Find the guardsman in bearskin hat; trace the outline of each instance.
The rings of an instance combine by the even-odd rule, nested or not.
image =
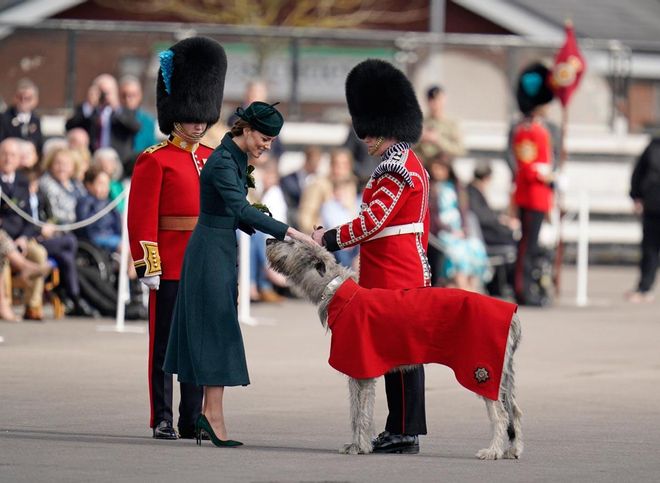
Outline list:
[[[199,214],[199,174],[213,149],[201,144],[200,140],[207,129],[219,120],[227,64],[225,52],[220,44],[210,38],[192,37],[181,41],[160,54],[160,66],[157,83],[157,110],[160,130],[168,136],[167,140],[145,150],[137,159],[131,183],[128,211],[128,226],[131,251],[140,280],[150,288],[149,309],[149,384],[153,437],[160,439],[178,439],[173,427],[172,394],[172,376],[162,370],[169,335],[174,303],[176,299],[183,255]],[[203,390],[195,385],[182,383],[178,422],[179,438],[194,438],[195,422],[201,411]]]
[[[553,137],[544,118],[547,105],[553,98],[553,92],[550,87],[550,70],[541,63],[533,63],[524,69],[518,79],[516,97],[523,118],[511,131],[511,149],[515,166],[515,180],[514,203],[518,209],[521,222],[522,237],[519,242],[514,279],[514,290],[517,302],[522,305],[540,305],[545,302],[533,288],[532,278],[533,260],[538,250],[538,241],[541,225],[553,206]]]
[[[385,61],[370,59],[359,64],[349,73],[346,83],[346,97],[354,129],[358,137],[367,145],[370,155],[379,156],[381,160],[371,176],[363,194],[361,211],[356,219],[330,230],[317,229],[312,237],[331,251],[360,245],[359,284],[367,288],[405,289],[429,286],[431,273],[426,254],[429,229],[429,178],[422,164],[410,147],[419,140],[422,130],[422,113],[412,86],[403,73]],[[385,429],[374,442],[374,453],[419,453],[418,435],[426,433],[423,366],[411,371],[390,373],[385,376],[385,382],[389,412]]]

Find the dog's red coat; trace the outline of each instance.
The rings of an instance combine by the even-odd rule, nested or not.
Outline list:
[[[372,378],[380,376],[397,366],[414,364],[439,363],[452,368],[460,384],[477,394],[497,401],[510,323],[517,305],[486,296],[457,289],[427,288],[394,290],[390,289],[365,289],[349,278],[338,288],[328,308],[328,324],[332,332],[331,348],[329,362],[333,368],[353,378]]]

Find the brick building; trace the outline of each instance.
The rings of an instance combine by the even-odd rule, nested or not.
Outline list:
[[[325,17],[337,15],[337,24],[352,27],[334,38],[296,35],[301,41],[296,45],[278,29],[275,36],[259,42],[255,36],[244,36],[244,29],[219,28],[217,37],[226,45],[230,59],[226,100],[230,103],[239,102],[244,80],[259,74],[270,78],[274,97],[294,101],[302,115],[321,120],[337,119],[331,112],[344,109],[342,81],[348,68],[365,56],[381,56],[407,67],[420,90],[434,80],[446,84],[452,93],[448,109],[462,119],[506,120],[511,113],[510,85],[518,67],[529,58],[541,56],[549,59],[562,37],[563,14],[570,11],[590,64],[583,91],[576,96],[575,119],[586,124],[609,124],[617,114],[627,117],[632,131],[649,130],[660,123],[659,45],[654,41],[653,19],[660,20],[660,10],[641,0],[632,0],[623,8],[610,1],[591,0],[580,2],[561,0],[550,3],[539,0],[441,0],[437,2],[425,0],[383,0],[376,11],[354,24],[340,22],[346,12],[331,12]],[[144,81],[147,107],[153,106],[153,82],[156,70],[155,54],[191,27],[203,25],[204,16],[155,8],[157,0],[116,1],[100,0],[53,0],[45,11],[41,1],[0,1],[0,22],[25,24],[31,28],[3,28],[0,32],[0,56],[5,64],[0,76],[0,97],[10,101],[16,81],[24,77],[32,78],[41,88],[40,108],[47,113],[70,107],[82,99],[91,80],[101,72],[136,75]],[[427,33],[439,2],[446,38],[451,40],[442,50],[444,68],[433,65],[427,40],[406,46],[410,33]],[[621,38],[623,47],[616,57],[601,48],[592,48],[594,39]],[[473,45],[474,37],[463,37],[459,34],[489,34],[487,44]],[[103,21],[95,26],[79,22],[77,31],[56,28],[71,26],[67,21]],[[121,31],[128,22],[144,22],[145,30]],[[287,8],[283,8],[273,23],[287,25]],[[192,0],[186,3],[200,8],[210,3]],[[360,29],[370,29],[376,37],[370,40]],[[149,3],[154,8],[148,12],[141,8]],[[207,29],[218,28],[214,23],[206,23]],[[307,19],[307,26],[314,25],[314,18]],[[504,40],[499,47],[495,35]]]

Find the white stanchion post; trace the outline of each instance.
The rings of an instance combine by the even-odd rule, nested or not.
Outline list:
[[[241,231],[239,233],[239,289],[238,316],[239,322],[247,325],[254,326],[258,325],[257,319],[252,318],[250,314],[250,246],[251,240],[249,235]]]
[[[128,197],[126,197],[126,207],[122,215],[122,232],[120,250],[120,263],[117,299],[116,320],[114,326],[99,326],[97,330],[106,331],[140,333],[145,333],[145,328],[137,326],[125,326],[125,311],[126,305],[130,298],[130,293],[128,285],[128,268],[129,248],[128,231],[127,227]],[[126,191],[130,189],[130,182],[125,187]]]
[[[122,218],[122,230],[120,254],[120,264],[118,290],[116,316],[116,330],[121,333],[125,328],[125,308],[129,298],[128,289],[128,276],[127,272],[128,262],[128,252],[129,248],[127,228],[127,209],[125,209]]]
[[[577,265],[577,278],[576,305],[579,307],[584,307],[588,305],[587,289],[588,287],[588,261],[589,239],[589,198],[586,191],[581,191],[579,199],[578,230]]]

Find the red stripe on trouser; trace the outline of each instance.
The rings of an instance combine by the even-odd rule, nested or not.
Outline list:
[[[401,434],[405,434],[405,427],[406,411],[405,390],[405,385],[404,380],[403,371],[400,371],[401,384],[402,390],[402,427]]]
[[[154,428],[153,392],[152,383],[153,361],[154,342],[156,334],[155,333],[156,307],[156,290],[149,290],[149,343],[148,366],[148,382],[149,394],[150,416],[150,427]]]
[[[522,232],[523,234],[519,242],[518,252],[514,277],[515,293],[520,296],[524,295],[524,261],[527,249],[530,212],[525,212],[523,216],[523,227]]]

